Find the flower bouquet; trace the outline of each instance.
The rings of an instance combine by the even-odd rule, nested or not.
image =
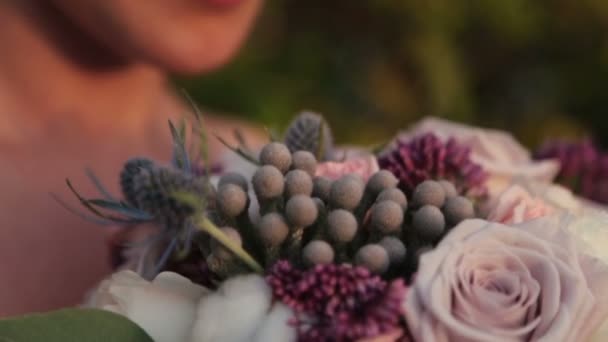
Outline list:
[[[240,158],[215,166],[209,164],[200,114],[190,125],[194,134],[186,136],[188,124],[170,125],[174,143],[172,162],[166,165],[143,157],[126,161],[120,175],[121,198],[107,192],[96,177],[89,175],[103,196],[93,199],[82,196],[68,180],[68,186],[88,212],[67,207],[88,221],[124,227],[109,241],[116,271],[90,294],[82,309],[0,322],[0,341],[89,340],[181,342],[244,341],[605,341],[608,333],[608,281],[608,218],[600,205],[579,198],[571,190],[601,203],[604,189],[587,185],[591,178],[601,180],[601,153],[584,144],[586,153],[574,153],[578,145],[549,144],[533,156],[507,133],[470,127],[431,118],[414,125],[377,150],[334,146],[331,129],[321,115],[305,112],[295,117],[281,139],[272,138],[258,152],[237,134],[236,147],[217,137]]]

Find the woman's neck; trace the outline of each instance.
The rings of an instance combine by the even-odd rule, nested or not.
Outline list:
[[[136,125],[168,95],[165,76],[159,70],[147,65],[130,63],[114,54],[77,29],[60,13],[47,5],[48,1],[0,0],[0,21],[2,25],[0,40],[5,48],[0,55],[0,140],[13,140],[23,135],[22,130],[27,127],[27,135],[45,135],[50,127],[56,127],[58,121],[77,125],[84,131],[105,125],[113,125],[117,119],[123,125]]]

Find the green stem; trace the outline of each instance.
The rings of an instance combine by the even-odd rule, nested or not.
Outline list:
[[[236,244],[231,240],[217,227],[209,220],[201,215],[195,222],[197,228],[208,233],[211,237],[215,239],[219,242],[226,248],[232,252],[244,262],[248,266],[254,271],[261,274],[264,270],[261,265],[256,262],[254,258],[249,255],[245,250]]]

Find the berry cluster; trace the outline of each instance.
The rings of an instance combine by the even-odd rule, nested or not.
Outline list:
[[[268,269],[279,260],[287,260],[297,267],[304,268],[330,264],[349,264],[364,267],[373,273],[388,279],[403,277],[407,279],[415,272],[419,255],[433,246],[454,226],[463,220],[476,216],[473,204],[459,193],[469,193],[482,184],[485,176],[481,170],[469,160],[469,151],[452,141],[442,143],[432,135],[421,136],[380,157],[379,162],[385,168],[364,179],[358,174],[346,174],[335,180],[316,175],[318,163],[332,158],[331,131],[321,116],[310,113],[303,113],[294,119],[287,131],[284,142],[271,142],[263,147],[258,157],[245,153],[248,149],[234,149],[238,153],[259,166],[250,179],[238,173],[223,173],[216,186],[211,185],[209,174],[194,172],[185,150],[185,137],[172,127],[177,155],[172,165],[164,166],[144,158],[134,158],[125,163],[120,178],[124,200],[117,200],[100,188],[106,199],[87,200],[75,193],[88,210],[107,222],[129,225],[152,222],[161,227],[156,236],[145,242],[138,265],[147,265],[154,260],[154,268],[144,267],[139,273],[153,275],[168,267],[189,265],[188,274],[204,265],[205,272],[217,280],[264,266]],[[442,176],[459,181],[438,180]],[[102,214],[99,209],[110,211],[112,215]]]
[[[221,177],[217,191],[216,204],[223,229],[234,242],[243,246],[268,267],[280,259],[289,259],[293,264],[308,267],[321,264],[340,263],[349,263],[362,266],[377,274],[382,274],[390,277],[407,275],[421,249],[432,246],[452,227],[464,219],[474,217],[474,206],[467,198],[459,196],[453,184],[447,181],[425,181],[414,188],[410,202],[404,192],[398,188],[399,181],[390,171],[382,170],[372,175],[367,182],[357,175],[348,174],[335,181],[315,176],[317,161],[310,151],[297,151],[293,153],[283,143],[273,142],[263,147],[259,158],[260,166],[251,179],[254,197],[249,198],[249,187],[245,177],[235,173],[227,173]],[[260,218],[254,225],[249,221],[248,208],[254,198],[258,202]],[[230,253],[219,253],[221,246],[212,251],[213,260],[221,259],[225,262],[231,258]]]

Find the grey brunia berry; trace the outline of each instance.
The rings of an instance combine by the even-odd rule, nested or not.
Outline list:
[[[320,240],[313,240],[304,247],[302,251],[302,256],[303,260],[306,264],[310,266],[322,264],[328,264],[333,262],[335,255],[334,251],[330,244],[324,241]]]
[[[275,167],[268,164],[257,169],[252,178],[252,183],[256,196],[261,200],[268,200],[276,198],[282,195],[284,190],[284,179],[283,174]]]
[[[446,221],[450,226],[454,226],[466,219],[473,218],[475,214],[474,206],[470,200],[464,197],[460,196],[455,196],[447,199],[445,204],[443,208],[443,212],[445,216]]]
[[[292,162],[292,155],[287,146],[281,143],[276,142],[272,142],[264,146],[261,151],[259,159],[262,165],[271,165],[277,168],[282,173],[286,173],[290,169]]]
[[[420,237],[426,241],[435,241],[442,235],[445,229],[445,219],[443,214],[436,206],[426,205],[414,212],[412,223],[414,230],[417,234]]]
[[[431,205],[440,208],[442,207],[445,201],[446,195],[445,191],[442,185],[438,182],[430,180],[428,180],[419,184],[414,190],[412,196],[412,201],[413,206],[417,208],[426,205]]]
[[[401,206],[404,211],[407,210],[408,204],[407,198],[403,191],[397,188],[390,188],[382,191],[378,196],[376,200],[377,203],[387,200],[389,200],[397,203]]]
[[[350,212],[343,209],[336,209],[329,213],[326,220],[329,237],[334,241],[340,243],[346,243],[351,241],[355,238],[358,228],[358,223],[354,215]]]
[[[402,208],[398,203],[388,200],[386,201],[382,201],[374,205],[371,210],[371,225],[382,234],[390,234],[397,233],[400,229],[404,219],[404,213]]]
[[[319,176],[313,177],[313,196],[317,197],[326,202],[330,201],[329,200],[331,187],[333,182],[329,179],[325,177]]]
[[[374,198],[378,196],[382,191],[386,189],[395,188],[398,184],[398,180],[390,171],[386,170],[380,170],[371,176],[367,184],[367,190],[370,194]]]
[[[287,198],[289,198],[295,195],[303,195],[310,196],[313,191],[313,182],[309,174],[302,170],[296,169],[288,172],[285,176],[285,194]]]
[[[335,208],[340,208],[352,211],[359,205],[364,193],[364,183],[360,176],[349,174],[333,182],[330,191],[330,204]]]
[[[289,228],[286,221],[282,215],[278,213],[272,212],[263,216],[258,224],[257,231],[260,238],[263,243],[268,247],[275,247],[281,245],[286,239],[289,233]]]
[[[394,265],[398,265],[405,261],[406,256],[407,252],[406,248],[403,242],[399,238],[392,236],[387,236],[382,239],[379,243],[387,252],[389,257],[390,263]]]
[[[355,256],[355,263],[356,265],[365,267],[374,273],[378,274],[382,274],[387,271],[390,263],[389,256],[387,252],[381,245],[375,244],[369,244],[360,248],[357,252]]]
[[[439,183],[443,188],[445,192],[447,198],[458,196],[458,192],[454,185],[450,182],[446,180],[440,180]]]
[[[307,227],[313,224],[316,220],[318,216],[318,207],[314,200],[310,197],[302,195],[296,195],[288,200],[285,207],[285,214],[289,223],[296,227]]]
[[[300,150],[293,153],[292,157],[293,161],[292,167],[295,169],[302,170],[308,173],[310,177],[314,177],[316,171],[317,165],[317,161],[315,157],[311,152],[307,151]]]
[[[216,199],[219,211],[223,214],[228,217],[235,217],[243,213],[247,206],[248,201],[248,197],[244,190],[240,186],[233,184],[224,184],[218,188]]]

